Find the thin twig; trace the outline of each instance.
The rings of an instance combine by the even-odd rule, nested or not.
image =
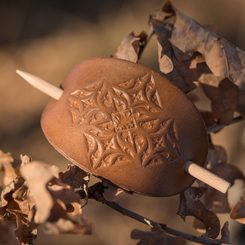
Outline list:
[[[222,129],[227,126],[240,122],[245,119],[241,116],[237,116],[239,117],[236,117],[228,124],[227,125],[217,124],[211,126],[207,129],[208,133],[216,132]]]
[[[212,245],[220,245],[221,241],[219,240],[214,240],[207,237],[205,237],[201,236],[201,237],[186,233],[169,227],[165,224],[163,224],[159,223],[140,215],[139,214],[132,211],[119,205],[118,203],[106,200],[103,196],[103,192],[105,188],[103,185],[103,182],[99,182],[89,187],[89,197],[90,199],[94,199],[97,201],[107,205],[107,206],[120,213],[131,218],[149,226],[152,228],[159,227],[166,232],[174,236],[182,237],[183,238],[187,240],[201,244]],[[79,195],[83,198],[85,194],[81,192],[80,191]],[[223,241],[222,243],[225,244]]]
[[[115,202],[111,202],[104,199],[103,200],[99,200],[103,203],[122,214],[147,225],[151,227],[156,227],[160,226],[164,231],[172,235],[181,237],[187,240],[199,243],[200,244],[215,245],[219,245],[220,241],[213,240],[206,237],[200,237],[196,236],[180,231],[174,229],[167,226],[168,225],[158,223],[154,221],[144,217],[132,211],[121,206]]]

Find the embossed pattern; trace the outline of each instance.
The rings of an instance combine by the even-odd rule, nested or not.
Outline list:
[[[153,75],[150,73],[143,76],[110,86],[104,81],[99,81],[95,82],[91,85],[72,93],[69,98],[69,108],[74,126],[80,127],[81,133],[85,138],[86,143],[91,166],[92,170],[101,167],[108,167],[114,164],[124,164],[130,162],[139,162],[144,167],[158,164],[171,163],[180,157],[180,152],[174,126],[174,121],[171,119],[163,119],[163,109],[156,87]]]

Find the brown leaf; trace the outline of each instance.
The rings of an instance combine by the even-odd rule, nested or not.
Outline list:
[[[82,210],[81,205],[79,201],[79,196],[74,193],[73,194],[68,189],[64,196],[64,189],[59,194],[55,193],[52,193],[52,196],[55,196],[54,203],[49,219],[44,223],[44,227],[47,233],[52,234],[68,233],[73,234],[91,234],[92,230],[92,226],[86,221],[82,215]],[[61,196],[63,200],[56,199]]]
[[[231,244],[231,240],[230,236],[229,225],[228,221],[226,221],[223,226],[221,230],[221,239],[220,239],[222,243],[229,244]]]
[[[227,194],[224,194],[212,188],[208,188],[205,194],[203,202],[204,202],[206,208],[210,210],[215,213],[229,213],[230,211],[230,206],[228,202]]]
[[[215,119],[212,112],[208,111],[200,111],[203,119],[205,123],[206,127],[207,128],[208,128],[215,125],[216,124],[216,120]]]
[[[226,193],[224,194],[220,192],[209,186],[207,186],[207,189],[204,196],[202,200],[205,205],[206,208],[216,213],[229,213],[230,211],[230,206],[228,200],[228,194]],[[244,177],[243,173],[235,166],[229,164],[223,163],[217,163],[217,162],[211,167],[210,171],[231,183],[231,185],[233,185],[236,179],[245,180]],[[226,161],[226,155],[224,158],[224,156],[220,158],[224,159],[219,162]],[[221,149],[221,157],[224,153],[223,154]]]
[[[3,181],[3,185],[7,185],[17,177],[16,171],[15,170],[13,166],[14,159],[13,159],[9,153],[5,153],[0,150],[0,168],[3,172],[4,171]]]
[[[242,200],[238,202],[232,209],[230,215],[231,219],[233,219],[242,224],[245,224],[245,200]]]
[[[91,234],[92,230],[92,229],[91,225],[87,224],[84,222],[87,225],[81,225],[83,224],[73,222],[70,220],[59,218],[60,219],[56,222],[49,222],[45,223],[45,227],[44,228],[46,232],[46,233],[51,234],[57,235],[61,233],[78,234]]]
[[[13,200],[13,196],[12,198],[13,193],[21,187],[24,183],[24,179],[20,177],[17,178],[13,180],[15,181],[12,181],[2,189],[1,194],[1,200],[0,207],[6,207],[10,201],[11,202]]]
[[[35,222],[38,223],[42,223],[46,221],[50,215],[51,208],[53,207],[53,201],[47,189],[47,185],[50,180],[54,177],[58,177],[58,172],[59,174],[58,168],[54,166],[50,166],[46,164],[38,162],[32,162],[32,163],[22,166],[20,171],[23,176],[26,180],[31,195],[34,200],[37,211],[35,217]]]
[[[181,216],[184,220],[186,216],[193,216],[199,220],[203,223],[206,229],[206,233],[204,235],[209,237],[211,238],[215,238],[219,235],[220,229],[220,224],[219,220],[216,215],[205,207],[203,203],[199,200],[205,191],[205,188],[199,187],[191,187],[188,189],[180,194],[180,202],[177,214]]]
[[[25,179],[31,195],[35,202],[36,212],[34,219],[35,223],[44,223],[46,230],[50,233],[68,233],[91,234],[91,225],[86,222],[82,216],[82,208],[80,200],[80,197],[69,184],[73,185],[76,188],[81,189],[81,186],[87,184],[87,179],[86,181],[87,174],[75,166],[69,166],[66,172],[60,173],[57,167],[38,162],[33,162],[21,167],[20,171]],[[72,178],[72,174],[74,174],[74,179]]]
[[[235,85],[227,79],[225,79],[220,82],[218,87],[210,86],[212,85],[203,84],[202,86],[203,90],[208,97],[211,101],[211,105],[213,114],[216,120],[217,120],[222,124],[227,124],[231,122],[233,118],[235,112],[237,108],[238,98],[238,94],[239,92],[237,86]]]
[[[202,26],[188,16],[186,16],[175,8],[169,0],[163,7],[161,13],[151,16],[151,23],[158,39],[159,55],[159,63],[160,69],[170,81],[185,92],[188,92],[195,87],[194,83],[197,82],[203,84],[204,91],[211,100],[214,118],[223,124],[228,124],[232,120],[234,112],[237,111],[244,115],[245,111],[245,53],[209,29]]]
[[[71,164],[69,164],[67,168],[64,172],[60,172],[59,175],[59,177],[62,182],[67,184],[71,186],[74,190],[83,188],[87,188],[89,180],[89,174],[84,171],[76,166]]]
[[[243,181],[245,181],[245,177],[243,173],[242,173],[240,169],[239,170],[236,166],[229,164],[218,164],[213,167],[212,167],[211,171],[215,174],[226,180],[232,184],[230,185],[233,185],[235,181],[235,180],[239,179]]]
[[[82,206],[84,206],[87,204],[88,200],[88,184],[90,179],[90,175],[81,169],[74,165],[70,164],[69,164],[67,168],[64,172],[60,172],[59,175],[60,180],[64,183],[68,184],[74,191],[79,192],[77,191],[82,190],[86,193],[86,197],[82,200],[83,202]]]
[[[197,232],[202,233],[200,234],[204,234],[206,231],[205,225],[199,220],[195,218],[194,218],[193,222],[193,226]]]
[[[22,156],[20,161],[14,161],[10,157],[9,168],[13,174],[11,174],[7,171],[3,172],[8,176],[13,176],[8,179],[12,180],[8,184],[3,186],[1,193],[0,216],[6,221],[10,222],[14,230],[19,243],[27,244],[31,244],[33,240],[36,236],[37,230],[36,231],[37,226],[33,221],[34,214],[35,212],[34,208],[34,204],[31,199],[27,188],[25,185],[25,181],[23,177],[19,174],[19,167],[27,163],[30,159],[26,156]],[[3,161],[0,156],[0,161],[4,162]],[[6,156],[4,159],[6,160]],[[6,161],[5,164],[6,167]]]
[[[220,37],[215,33],[203,27],[195,21],[176,10],[175,9],[175,14],[176,18],[173,29],[171,37],[171,44],[177,47],[183,52],[188,53],[192,53],[197,52],[201,54],[204,58],[208,67],[215,76],[218,77],[228,78],[241,89],[245,91],[245,75],[244,77],[245,69],[245,53],[241,50],[233,45],[223,38]]]
[[[113,55],[113,57],[120,59],[122,59],[136,63],[137,63],[141,49],[141,47],[146,42],[147,34],[146,36],[145,32],[142,32],[138,35],[136,35],[132,32],[122,40],[116,51]]]
[[[8,223],[3,220],[0,220],[0,244],[13,245],[17,245],[19,244],[15,236],[14,228],[11,223]]]
[[[158,52],[159,66],[160,70],[167,78],[184,92],[188,92],[197,86],[192,83],[197,80],[198,76],[197,68],[190,68],[191,63],[194,58],[195,60],[195,55],[189,55],[182,52],[177,48],[172,46],[169,40],[171,36],[171,31],[168,27],[168,24],[158,20],[152,18],[151,24],[156,35],[158,40]]]
[[[230,206],[228,202],[228,198],[227,194],[228,193],[224,194],[207,185],[207,189],[204,196],[204,201],[206,208],[216,213],[229,213],[230,211]],[[219,164],[213,165],[213,167],[209,170],[215,174],[231,183],[232,186],[236,180],[239,179],[244,181],[245,179],[245,178],[242,172],[235,166],[229,164],[221,163]]]
[[[211,166],[212,167],[218,164],[223,164],[227,163],[227,153],[224,147],[220,145],[212,145],[212,143],[210,143],[209,148],[208,155],[207,159]]]
[[[140,240],[136,243],[139,245],[159,245],[163,244],[170,245],[185,245],[186,243],[186,241],[181,237],[174,237],[167,234],[162,230],[158,229],[152,230],[151,232],[149,231],[143,231],[135,229],[131,232],[131,238],[135,240]]]

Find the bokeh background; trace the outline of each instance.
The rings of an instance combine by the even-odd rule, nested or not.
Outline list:
[[[61,168],[65,168],[67,161],[52,148],[43,136],[39,123],[41,113],[49,98],[32,88],[16,75],[15,70],[20,69],[40,76],[50,81],[54,84],[59,85],[64,77],[71,68],[82,60],[92,57],[112,55],[121,39],[132,31],[138,33],[142,30],[148,30],[148,15],[158,9],[162,4],[163,0],[97,0],[86,1],[80,0],[44,0],[40,1],[28,0],[0,0],[0,147],[3,151],[10,152],[16,157],[22,154],[28,154],[34,159],[57,165]],[[130,239],[130,231],[135,228],[147,230],[147,227],[119,214],[103,205],[90,200],[88,205],[84,210],[85,215],[94,225],[94,234],[90,236],[66,235],[54,236],[45,234],[40,228],[38,238],[34,244],[101,244],[116,245],[135,244],[136,242]],[[173,2],[181,11],[215,30],[245,51],[245,0],[174,0]],[[125,206],[154,220],[165,223],[175,228],[195,233],[195,230],[191,227],[192,219],[188,217],[185,223],[175,214],[178,206],[178,197],[160,198],[153,198],[134,195],[125,195],[119,201]],[[222,145],[227,149],[230,163],[239,166],[245,173],[245,131],[244,122],[228,127],[214,136],[215,143]],[[153,37],[140,62],[157,70],[157,50],[156,41]],[[231,222],[232,234],[234,238],[234,244],[245,244],[244,240],[237,241],[245,232],[241,225]],[[204,97],[204,103],[198,106],[211,106]],[[225,215],[221,215],[222,222],[229,217]],[[234,201],[235,197],[229,200]]]

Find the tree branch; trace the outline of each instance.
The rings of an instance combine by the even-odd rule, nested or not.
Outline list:
[[[171,235],[181,237],[187,240],[201,244],[210,245],[220,245],[221,243],[226,244],[228,244],[222,241],[217,239],[218,240],[211,239],[207,237],[201,236],[197,236],[180,231],[169,227],[165,224],[162,224],[154,221],[138,214],[130,210],[119,205],[118,203],[111,201],[106,200],[103,196],[103,193],[105,189],[103,182],[99,182],[89,187],[88,192],[88,198],[93,199],[106,205],[116,211],[122,214],[149,226],[149,227],[154,228],[154,227],[159,228],[159,227],[166,232]],[[86,195],[86,193],[80,192],[80,194],[83,199]]]

